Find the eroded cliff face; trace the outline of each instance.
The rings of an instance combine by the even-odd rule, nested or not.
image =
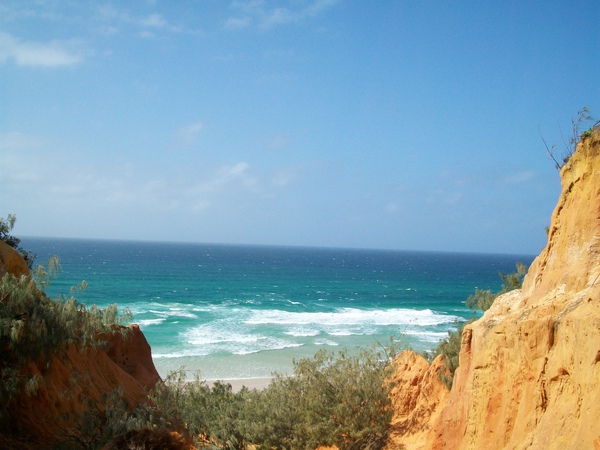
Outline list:
[[[462,337],[460,363],[448,401],[422,444],[424,449],[600,449],[600,308],[600,131],[596,129],[592,136],[584,140],[562,171],[562,193],[552,217],[547,246],[533,263],[524,281],[523,289],[500,296],[481,319],[465,327]]]
[[[392,450],[400,448],[404,450],[411,450],[420,448],[431,427],[439,415],[449,396],[449,391],[439,377],[440,372],[446,376],[449,372],[443,363],[443,358],[439,356],[430,364],[421,356],[412,351],[406,350],[396,357],[393,363],[395,367],[394,374],[391,380],[394,384],[392,389],[391,396],[394,413],[391,423],[389,440],[386,450]]]
[[[50,357],[49,361],[32,362],[24,369],[24,373],[30,378],[36,375],[41,376],[36,394],[30,395],[22,393],[11,408],[11,436],[13,440],[22,437],[22,448],[50,448],[56,443],[64,442],[72,444],[80,440],[85,441],[86,437],[97,431],[92,419],[94,413],[103,409],[105,396],[118,389],[122,389],[122,397],[131,406],[144,402],[148,391],[160,378],[152,363],[150,347],[141,331],[137,325],[130,325],[130,334],[124,338],[120,331],[105,337],[109,344],[105,350],[88,348],[82,350],[71,343],[66,352]],[[93,414],[86,416],[86,411]]]
[[[29,274],[29,270],[25,261],[17,251],[7,244],[1,241],[0,242],[0,278],[8,272],[18,277]]]
[[[108,344],[102,348],[80,348],[71,343],[65,351],[16,367],[25,380],[37,379],[37,392],[28,394],[22,384],[18,396],[9,403],[9,414],[1,417],[0,436],[0,448],[44,449],[51,448],[60,443],[84,445],[88,433],[93,433],[102,423],[94,423],[94,418],[104,407],[106,396],[118,389],[122,389],[122,398],[131,406],[144,402],[148,391],[160,379],[151,357],[151,348],[137,325],[130,325],[127,333],[122,333],[123,327],[115,326],[114,331],[99,338]],[[27,266],[18,253],[0,241],[0,275],[9,272],[17,276],[28,275]],[[9,355],[2,354],[0,358],[0,369],[4,369]],[[1,301],[11,301],[9,296]]]

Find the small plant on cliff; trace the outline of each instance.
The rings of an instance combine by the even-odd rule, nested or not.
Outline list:
[[[571,120],[571,134],[567,140],[560,131],[563,148],[562,156],[558,156],[556,150],[559,145],[553,144],[550,148],[544,138],[540,135],[548,154],[553,161],[557,170],[560,170],[569,160],[576,150],[578,142],[586,137],[591,135],[592,130],[597,126],[599,122],[597,122],[589,129],[581,134],[580,130],[583,125],[593,120],[588,107],[584,107],[578,111],[577,118]]]
[[[500,295],[522,287],[522,283],[527,271],[527,267],[519,261],[516,264],[517,271],[509,274],[499,273],[502,283],[501,291],[494,293],[490,290],[484,290],[476,289],[475,293],[468,297],[465,303],[473,311],[479,310],[483,312],[487,311],[492,305],[495,299]]]

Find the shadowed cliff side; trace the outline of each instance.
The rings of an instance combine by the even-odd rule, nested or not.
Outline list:
[[[72,341],[63,350],[24,361],[13,357],[13,351],[6,338],[0,341],[2,353],[0,368],[3,372],[2,383],[7,384],[6,374],[18,373],[11,379],[24,381],[19,384],[14,397],[8,397],[7,411],[2,417],[2,425],[0,431],[0,448],[51,448],[58,443],[85,445],[86,434],[101,426],[97,413],[103,410],[106,397],[120,388],[122,400],[132,405],[145,402],[147,392],[160,378],[152,361],[150,347],[137,324],[124,328],[114,324],[111,331],[98,335],[98,339],[106,343],[99,346],[82,346]],[[0,274],[11,273],[17,277],[28,276],[19,261],[20,255],[9,246],[0,241]],[[47,326],[30,315],[24,314],[22,320],[37,321],[38,326]],[[44,294],[33,289],[34,301],[39,301]],[[12,301],[10,292],[1,298],[6,305]],[[59,331],[50,329],[49,334]],[[8,322],[1,326],[11,326]],[[123,334],[124,329],[130,330]]]
[[[521,289],[500,296],[481,319],[465,327],[462,336],[460,363],[447,404],[435,422],[421,448],[430,449],[600,449],[600,430],[597,425],[600,414],[600,236],[600,130],[596,129],[579,144],[577,150],[561,171],[562,192],[552,216],[547,245],[531,266]]]

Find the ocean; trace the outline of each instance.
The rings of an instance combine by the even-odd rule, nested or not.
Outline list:
[[[89,289],[75,296],[81,302],[105,307],[116,302],[121,309],[129,308],[151,346],[154,362],[161,376],[183,367],[190,376],[198,370],[202,379],[264,378],[276,373],[291,373],[294,359],[309,357],[321,349],[341,350],[388,343],[390,337],[418,351],[432,349],[459,322],[475,315],[463,303],[476,288],[501,290],[499,272],[514,273],[516,261],[529,265],[535,257],[530,255],[472,254],[351,249],[284,247],[34,238],[22,238],[21,246],[37,254],[37,263],[44,264],[54,254],[60,258],[62,270],[47,290],[50,297],[69,293],[69,288],[85,279]]]

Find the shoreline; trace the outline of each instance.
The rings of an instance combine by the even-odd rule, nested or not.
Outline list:
[[[274,377],[262,377],[260,378],[246,378],[224,379],[209,379],[203,380],[208,386],[212,388],[214,383],[219,382],[226,384],[230,384],[234,393],[239,392],[244,386],[251,390],[263,390],[267,388]]]

